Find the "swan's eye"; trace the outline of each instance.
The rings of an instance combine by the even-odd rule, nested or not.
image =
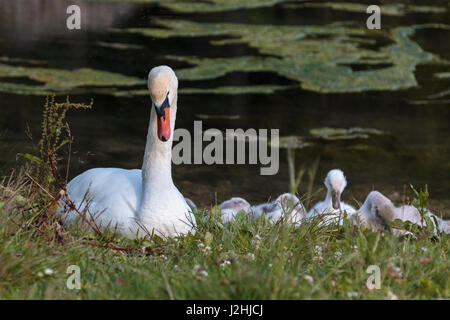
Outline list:
[[[156,107],[156,104],[155,107],[156,111],[158,116],[160,117],[164,117],[165,119],[165,109],[170,108],[169,97],[169,92],[166,96],[165,100],[163,102],[160,107]]]
[[[167,93],[166,97],[160,108],[162,109],[169,108],[170,108],[169,95],[169,93]]]
[[[169,93],[171,92],[168,91],[165,99],[162,105],[161,104],[161,108],[170,107],[169,97]]]

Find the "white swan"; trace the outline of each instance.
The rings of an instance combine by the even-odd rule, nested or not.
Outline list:
[[[339,169],[334,169],[329,171],[324,181],[324,183],[327,188],[327,192],[325,200],[317,203],[314,206],[308,213],[307,216],[308,218],[312,217],[316,215],[325,214],[328,216],[323,220],[327,223],[335,221],[340,217],[339,224],[343,224],[343,212],[346,211],[348,218],[357,211],[352,206],[340,201],[341,195],[345,188],[347,184],[347,182],[343,172]]]
[[[151,232],[164,237],[169,237],[194,232],[195,218],[185,200],[172,181],[171,170],[171,152],[177,107],[177,96],[178,80],[173,70],[167,66],[154,67],[149,73],[148,80],[148,87],[152,103],[151,112],[142,170],[136,169],[129,170],[116,168],[96,168],[88,170],[72,179],[67,186],[67,193],[69,197],[80,211],[85,210],[88,201],[89,213],[98,213],[90,218],[102,229],[108,228],[128,238],[142,237]],[[66,221],[70,222],[78,218],[78,213],[66,207],[59,211]],[[89,200],[86,202],[86,193]]]
[[[269,203],[265,203],[250,207],[248,210],[249,214],[254,218],[258,218],[259,216],[264,215],[269,221],[273,223],[278,221],[283,218],[288,217],[287,221],[291,222],[295,225],[299,225],[303,220],[306,216],[306,210],[304,206],[296,196],[290,193],[285,193],[277,197],[275,201]]]
[[[250,204],[244,199],[239,197],[234,197],[230,199],[225,201],[220,204],[222,222],[225,223],[232,221],[238,212],[243,211],[247,213],[250,208]]]
[[[374,231],[388,229],[388,223],[398,219],[404,222],[410,222],[423,227],[425,223],[422,219],[418,209],[413,206],[405,205],[399,207],[395,207],[392,201],[377,191],[370,192],[362,206],[358,211],[358,215],[362,224]],[[438,217],[427,209],[426,215],[431,218],[435,228],[434,233],[441,232],[450,233],[449,222]],[[405,230],[394,229],[394,234],[400,235],[410,233]],[[434,221],[435,218],[438,224]]]

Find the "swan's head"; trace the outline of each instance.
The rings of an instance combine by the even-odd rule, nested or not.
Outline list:
[[[364,203],[361,207],[359,211],[365,215],[369,220],[379,228],[385,228],[388,226],[387,223],[389,221],[393,221],[395,217],[395,207],[391,201],[391,200],[386,197],[378,191],[371,191],[367,197]]]
[[[343,172],[339,169],[334,169],[329,171],[324,182],[324,183],[328,190],[331,194],[332,204],[333,208],[337,210],[340,209],[340,199],[341,195],[345,188],[347,184],[347,182]]]
[[[152,102],[156,112],[157,130],[157,134],[159,139],[164,142],[169,140],[171,136],[171,120],[174,121],[176,110],[176,100],[178,85],[178,80],[173,70],[167,66],[157,66],[150,70],[148,77],[148,88]]]

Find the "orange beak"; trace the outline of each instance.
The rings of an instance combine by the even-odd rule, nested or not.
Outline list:
[[[170,108],[164,108],[162,113],[161,116],[158,112],[157,117],[157,130],[158,138],[162,141],[164,142],[169,140],[170,138],[171,133],[170,122]]]

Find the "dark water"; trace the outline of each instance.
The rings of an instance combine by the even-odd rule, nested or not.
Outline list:
[[[398,91],[368,91],[360,93],[340,93],[326,94],[294,88],[269,94],[179,94],[177,127],[193,130],[193,120],[199,120],[198,114],[219,115],[239,115],[239,119],[203,119],[203,128],[280,128],[280,135],[308,135],[310,129],[322,127],[348,128],[353,127],[374,128],[390,133],[387,143],[376,140],[330,143],[296,152],[296,166],[308,165],[321,156],[314,189],[320,188],[327,170],[340,167],[346,174],[349,183],[343,199],[353,204],[353,198],[361,202],[370,190],[377,189],[399,202],[405,185],[428,186],[431,194],[431,207],[445,215],[450,215],[449,185],[450,173],[450,121],[448,95],[436,103],[414,104],[409,102],[427,100],[428,96],[449,89],[450,78],[435,81],[434,74],[438,72],[450,72],[450,66],[422,65],[416,68],[417,87]],[[109,71],[145,79],[150,67],[161,64],[170,64],[175,70],[189,66],[185,63],[169,60],[164,56],[173,55],[208,57],[235,57],[259,54],[258,50],[243,44],[230,44],[219,47],[210,45],[210,40],[224,37],[178,37],[160,39],[116,31],[122,28],[152,26],[154,17],[185,19],[198,22],[223,22],[283,25],[320,25],[340,21],[365,21],[367,14],[311,8],[296,10],[278,6],[200,14],[175,13],[156,4],[144,4],[70,1],[3,1],[0,5],[0,57],[9,57],[9,65],[38,66],[68,70],[85,67]],[[72,112],[69,117],[72,132],[75,137],[74,154],[71,164],[71,177],[96,166],[135,168],[141,167],[150,110],[150,98],[145,96],[127,97],[84,93],[71,95],[71,100],[88,102],[94,97],[94,110]],[[286,154],[283,149],[280,154],[280,170],[276,176],[259,176],[259,165],[180,165],[173,168],[174,179],[181,192],[203,206],[234,196],[242,196],[251,201],[263,201],[287,191],[289,184]],[[1,161],[13,166],[17,152],[32,151],[32,145],[24,134],[27,124],[31,127],[36,143],[39,137],[42,106],[45,96],[15,94],[0,92],[0,128],[4,131]],[[271,72],[234,72],[212,80],[180,81],[179,88],[200,88],[265,84],[293,86],[296,82]],[[450,61],[450,31],[423,28],[412,37],[425,50]],[[412,13],[404,16],[383,16],[382,24],[392,26],[425,23],[449,23],[450,13],[447,1],[433,1],[427,3],[447,6],[447,13],[437,14]],[[65,27],[65,8],[72,3],[79,3],[86,15],[81,32],[69,32]],[[139,47],[119,50],[100,46],[98,42],[128,43]],[[21,83],[34,85],[33,80],[18,78]],[[300,194],[306,192],[306,183],[300,186]],[[316,194],[316,198],[324,196],[323,191]]]

